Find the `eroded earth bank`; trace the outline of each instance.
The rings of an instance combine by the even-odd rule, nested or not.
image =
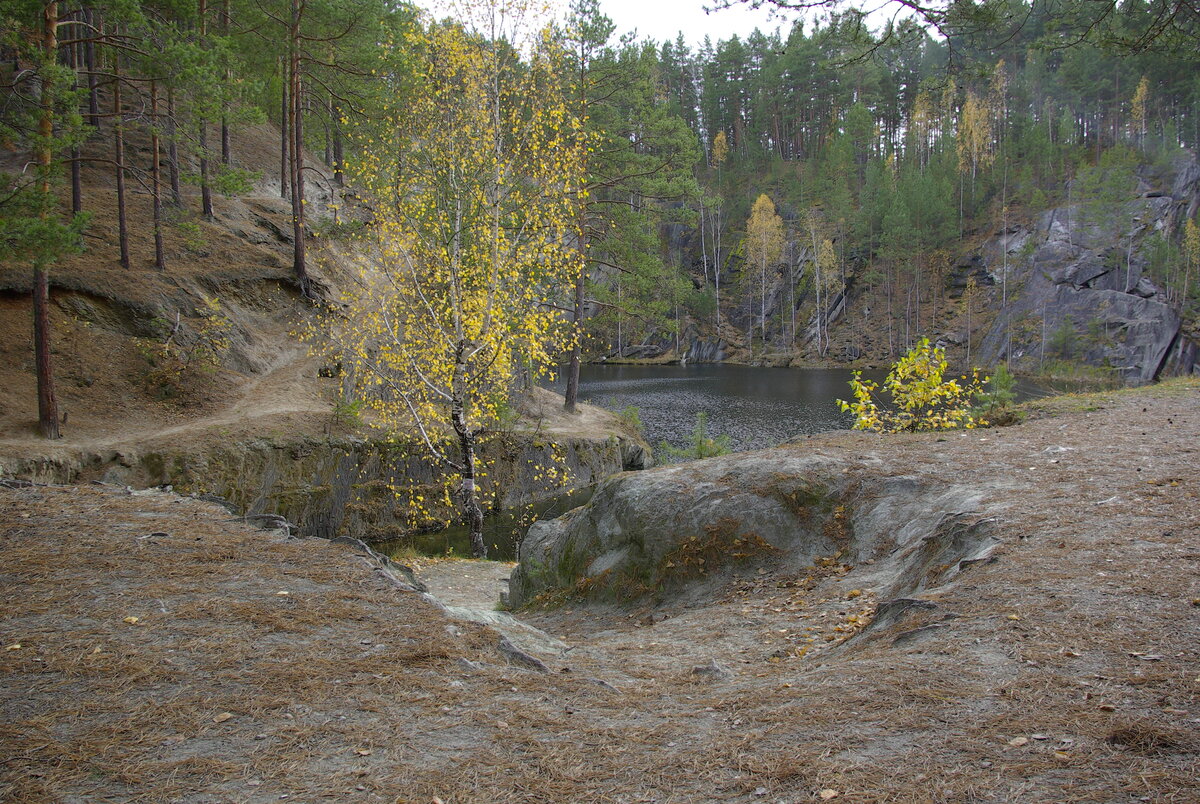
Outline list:
[[[777,449],[616,476],[568,519],[540,525],[523,547],[523,566],[438,562],[416,567],[433,596],[412,589],[404,572],[353,546],[256,530],[212,504],[159,491],[131,492],[99,485],[14,487],[0,490],[3,589],[0,799],[15,801],[713,802],[884,801],[1200,801],[1200,493],[1200,395],[1193,380],[1151,388],[1046,402],[1027,423],[1007,429],[889,437],[845,433],[807,438]],[[508,616],[481,616],[512,572],[514,602],[533,601]]]

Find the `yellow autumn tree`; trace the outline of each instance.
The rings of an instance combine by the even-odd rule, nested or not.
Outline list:
[[[853,429],[889,433],[952,429],[971,429],[988,424],[972,406],[972,401],[980,397],[989,378],[981,378],[977,370],[958,379],[947,379],[948,366],[943,348],[932,346],[927,338],[922,338],[894,365],[884,381],[881,389],[877,382],[862,379],[861,371],[855,371],[850,383],[854,397],[853,401],[837,400],[840,409],[854,415]]]
[[[990,165],[994,154],[991,149],[992,143],[992,128],[988,104],[982,100],[973,92],[968,90],[959,123],[957,145],[960,173],[970,172],[973,188],[979,166]]]
[[[720,168],[727,159],[729,151],[728,140],[724,130],[718,132],[713,141],[711,158],[713,167]]]
[[[910,125],[919,165],[923,168],[927,165],[930,151],[932,146],[932,138],[935,122],[935,114],[932,101],[928,91],[922,89],[918,94],[914,103]]]
[[[1193,272],[1200,264],[1200,229],[1193,219],[1188,219],[1184,227],[1184,249],[1185,271],[1182,290],[1180,296],[1184,310],[1190,303],[1192,276]]]
[[[828,328],[830,298],[839,285],[840,263],[834,243],[826,231],[828,227],[821,213],[814,207],[806,211],[805,222],[809,237],[810,258],[813,274],[812,286],[815,293],[815,307],[814,316],[816,327],[816,342],[818,353],[824,357],[829,345]]]
[[[1139,147],[1144,147],[1147,118],[1147,103],[1149,96],[1149,82],[1147,77],[1143,75],[1136,88],[1131,104],[1130,112],[1132,133]]]
[[[766,194],[761,194],[754,203],[747,225],[746,250],[748,262],[758,269],[761,290],[760,325],[764,348],[766,341],[766,302],[767,268],[780,260],[784,246],[784,228],[782,219],[776,212],[775,205]]]
[[[373,121],[356,175],[376,199],[373,252],[357,264],[352,287],[328,322],[338,360],[355,378],[363,402],[395,437],[419,444],[430,461],[434,481],[424,489],[400,489],[414,522],[425,521],[456,505],[469,529],[474,556],[485,557],[479,479],[487,473],[479,449],[495,432],[522,371],[538,372],[570,339],[554,304],[578,268],[568,186],[577,186],[580,157],[545,34],[524,35],[513,23],[529,19],[531,5],[493,0],[471,6],[475,20],[428,24],[397,45],[413,54],[415,97],[381,128]]]
[[[818,303],[817,314],[818,336],[818,351],[821,356],[825,355],[830,345],[829,330],[831,300],[839,285],[840,263],[835,246],[830,238],[826,237],[821,241],[815,262],[815,274]]]

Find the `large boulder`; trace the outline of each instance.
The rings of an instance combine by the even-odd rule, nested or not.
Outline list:
[[[795,446],[739,454],[611,477],[601,485],[589,503],[555,520],[535,523],[519,548],[519,564],[510,578],[510,604],[520,606],[535,600],[552,601],[570,596],[613,603],[701,594],[733,573],[766,563],[798,570],[820,560],[853,563],[876,561],[877,585],[903,595],[944,579],[964,559],[974,557],[993,543],[989,527],[978,518],[978,494],[962,489],[932,489],[911,477],[876,478],[866,466],[854,473],[832,458],[805,454]]]

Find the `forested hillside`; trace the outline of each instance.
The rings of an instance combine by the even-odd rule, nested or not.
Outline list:
[[[1074,371],[1077,364],[1143,381],[1167,367],[1191,368],[1180,344],[1195,332],[1200,234],[1196,229],[1194,150],[1200,137],[1200,56],[1186,45],[1187,14],[1165,18],[1156,3],[1127,2],[1096,19],[1042,2],[980,5],[1008,22],[1000,28],[900,20],[871,30],[854,10],[798,21],[789,29],[692,46],[619,38],[596,0],[579,0],[555,19],[539,19],[523,4],[464,3],[456,19],[437,20],[408,6],[365,0],[168,4],[10,1],[3,4],[5,196],[0,201],[0,246],[12,301],[31,291],[42,431],[58,433],[51,351],[67,350],[51,319],[52,288],[76,286],[87,271],[109,271],[143,290],[183,270],[204,276],[206,237],[285,246],[297,307],[335,301],[355,263],[331,254],[371,253],[416,236],[420,221],[493,229],[493,250],[452,237],[453,247],[493,256],[522,251],[510,277],[529,292],[517,304],[544,316],[511,359],[503,383],[562,362],[573,379],[580,361],[608,357],[795,363],[890,360],[923,335],[945,343],[960,363],[1014,359],[1023,371]],[[194,292],[189,302],[148,311],[145,335],[167,349],[202,343],[221,311]],[[1046,296],[1023,297],[1029,279],[1050,270],[1056,285],[1131,295],[1148,302],[1113,319],[1073,296],[1066,316]],[[493,179],[482,182],[461,160],[470,142],[452,142],[454,99],[493,110],[486,125]],[[1130,364],[1125,333],[1149,328],[1159,353]],[[446,200],[483,198],[475,224]],[[414,193],[448,176],[448,184],[423,202]],[[270,195],[285,205],[267,215],[260,207]],[[337,245],[314,262],[314,243]],[[256,199],[249,214],[237,199]]]
[[[1168,196],[1200,137],[1200,98],[1193,51],[1106,49],[1097,39],[1078,42],[1048,4],[1034,3],[1011,37],[934,38],[914,23],[865,35],[854,14],[786,31],[725,40],[691,49],[682,40],[663,44],[651,55],[662,99],[691,127],[705,154],[696,171],[702,195],[689,201],[690,225],[665,231],[662,255],[687,275],[675,305],[647,304],[667,333],[649,339],[673,349],[677,333],[700,360],[722,353],[745,360],[889,359],[922,335],[947,337],[966,363],[968,342],[983,338],[995,313],[1011,300],[1009,281],[1033,253],[1034,247],[981,271],[977,254],[992,236],[1031,225],[1048,207],[1072,207],[1077,229],[1103,229],[1101,249],[1123,265],[1130,288],[1144,275],[1153,286],[1142,288],[1195,324],[1197,248],[1194,188],[1183,187],[1183,206],[1144,231],[1136,229],[1128,202],[1145,195]],[[764,194],[779,210],[777,245],[764,251],[753,209]],[[625,320],[612,322],[606,336],[619,345],[642,343],[653,328]],[[1123,4],[1121,17],[1107,21],[1111,32],[1139,30],[1150,8]],[[631,277],[617,288],[629,299],[639,287]],[[1082,337],[1086,320],[1073,321]]]

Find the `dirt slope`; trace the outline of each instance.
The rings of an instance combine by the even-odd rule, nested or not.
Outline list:
[[[106,447],[156,434],[172,437],[256,418],[287,417],[291,429],[315,408],[330,409],[314,362],[294,335],[312,313],[293,280],[289,205],[280,199],[276,182],[278,134],[270,125],[245,126],[232,143],[235,166],[258,172],[259,180],[243,196],[214,196],[214,219],[200,215],[198,187],[185,186],[181,208],[167,203],[163,230],[167,262],[166,271],[154,270],[150,196],[134,182],[127,199],[131,263],[128,270],[119,266],[115,191],[111,171],[105,165],[86,164],[83,171],[84,210],[91,215],[83,253],[65,258],[51,266],[51,341],[64,440],[47,450]],[[0,262],[0,451],[26,450],[31,442],[45,444],[35,435],[36,405],[29,290],[32,274],[27,264]],[[201,328],[204,299],[215,299],[228,326],[228,344],[216,369],[192,370],[175,383],[163,383],[156,373],[152,353],[173,333],[172,341],[187,349]],[[310,240],[310,268],[319,287],[328,287],[342,260],[343,245],[314,235]],[[330,202],[328,168],[310,159],[309,210],[312,229],[320,230]],[[105,134],[88,143],[85,155],[107,157]],[[130,153],[143,154],[147,145],[140,130],[129,137]],[[319,432],[322,421],[304,422],[305,428]],[[0,169],[13,167],[0,158]]]
[[[205,504],[156,492],[130,495],[105,487],[0,489],[0,674],[0,799],[7,801],[140,801],[587,802],[926,801],[1097,802],[1200,800],[1200,489],[1194,471],[1200,440],[1200,390],[1193,382],[1060,402],[1042,418],[1008,430],[884,439],[852,434],[814,438],[797,447],[845,459],[849,471],[907,472],[958,484],[1001,474],[1013,482],[992,487],[1003,541],[992,563],[976,565],[908,614],[863,630],[880,601],[857,581],[868,570],[827,562],[790,576],[767,568],[706,599],[651,610],[561,609],[521,614],[571,647],[539,656],[549,672],[528,668],[497,650],[498,636],[480,626],[452,621],[418,594],[397,590],[351,549],[257,532]],[[460,573],[442,563],[430,571],[445,585],[473,575],[494,590],[502,568]]]

